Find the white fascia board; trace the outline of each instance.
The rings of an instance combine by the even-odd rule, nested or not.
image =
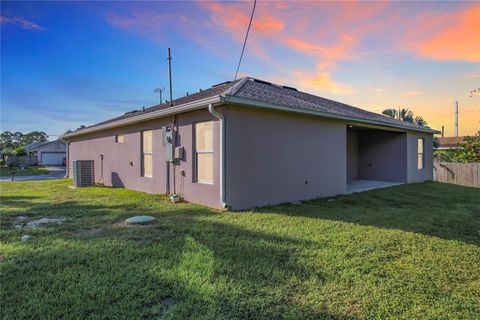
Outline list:
[[[412,131],[432,134],[439,133],[439,131],[428,128],[411,128],[393,124],[388,124],[380,121],[359,119],[354,117],[332,114],[319,111],[309,110],[282,105],[263,102],[255,100],[232,96],[219,96],[222,103],[231,103],[259,108],[276,110],[317,116],[332,119],[336,119],[348,121],[354,124],[359,124],[366,126],[381,128],[388,128],[390,129],[395,128],[399,131]]]
[[[174,114],[178,114],[191,111],[208,108],[208,104],[216,104],[220,102],[219,96],[215,96],[200,100],[155,111],[115,121],[99,125],[95,125],[91,127],[68,133],[62,136],[62,138],[69,138],[86,134],[105,130],[117,127],[129,125],[163,117]]]

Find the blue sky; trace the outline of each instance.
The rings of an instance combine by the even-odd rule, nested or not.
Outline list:
[[[13,131],[44,130],[53,137],[81,125],[89,125],[128,111],[157,103],[158,95],[152,90],[160,86],[168,88],[166,50],[172,47],[174,98],[233,78],[252,2],[1,2],[1,129]],[[461,107],[460,132],[468,135],[479,129],[480,113],[480,97],[467,97],[467,92],[480,86],[480,46],[473,39],[480,39],[480,6],[474,2],[438,3],[394,3],[286,2],[259,2],[241,73],[283,84],[377,112],[386,107],[406,106],[425,118],[435,129],[445,124],[447,133],[453,131],[453,101],[458,98]]]

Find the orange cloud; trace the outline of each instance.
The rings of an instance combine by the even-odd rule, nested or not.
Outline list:
[[[326,92],[337,95],[340,94],[352,94],[353,90],[347,86],[340,83],[332,79],[330,73],[326,72],[319,71],[313,72],[308,72],[300,70],[293,70],[288,78],[289,79],[279,79],[284,83],[291,83],[295,86],[304,91],[315,93],[320,92]]]
[[[460,77],[462,79],[475,79],[480,78],[480,73],[474,73],[472,74],[466,74]]]
[[[480,61],[480,7],[471,8],[459,13],[455,13],[443,18],[447,25],[436,32],[431,38],[419,43],[417,49],[420,55],[427,58],[439,60],[462,60],[474,62]]]

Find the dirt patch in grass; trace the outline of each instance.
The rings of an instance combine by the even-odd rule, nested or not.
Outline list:
[[[77,235],[84,237],[92,237],[97,236],[103,233],[103,229],[99,228],[96,228],[92,229],[82,229],[76,232]]]

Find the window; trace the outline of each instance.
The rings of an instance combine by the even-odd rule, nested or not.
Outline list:
[[[124,135],[122,134],[117,134],[115,137],[115,142],[118,143],[123,143],[124,141]]]
[[[152,139],[152,130],[147,130],[149,131],[142,131],[142,163],[141,168],[142,166],[142,176],[145,177],[150,177],[150,179],[153,175],[153,151],[152,144],[153,146]]]
[[[195,173],[196,181],[202,183],[213,184],[213,121],[204,122],[195,123]]]
[[[424,140],[423,138],[419,138],[418,141],[417,146],[418,144],[418,170],[420,170],[424,168]]]

